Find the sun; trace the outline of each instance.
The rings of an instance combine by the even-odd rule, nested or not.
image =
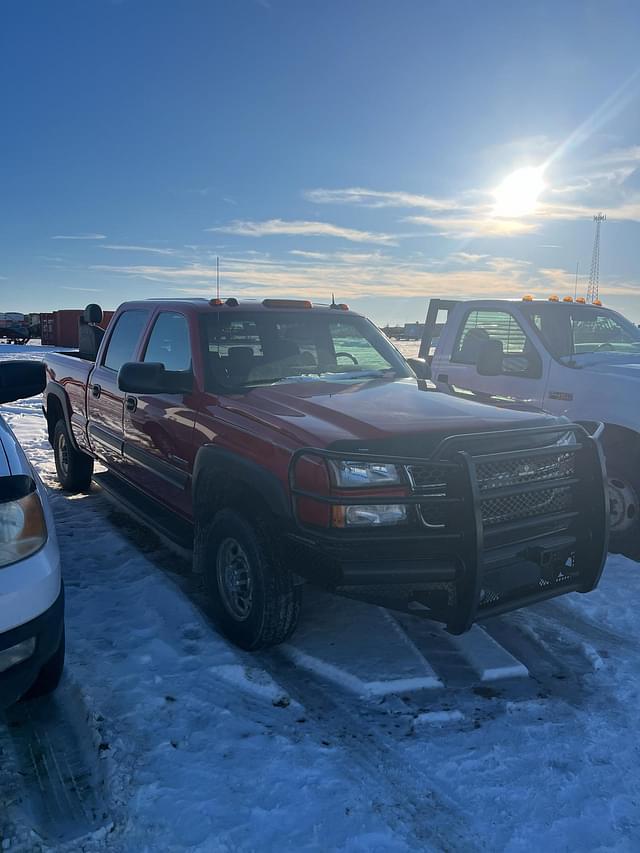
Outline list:
[[[543,167],[523,167],[509,174],[493,192],[495,200],[494,215],[501,217],[518,217],[531,214],[535,211],[539,196],[545,187],[543,179]]]

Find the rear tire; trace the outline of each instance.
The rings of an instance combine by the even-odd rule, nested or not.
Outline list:
[[[94,461],[91,457],[75,448],[70,437],[64,420],[60,419],[56,422],[53,440],[55,462],[58,481],[65,490],[73,492],[87,491],[90,485],[93,472]]]
[[[194,568],[203,575],[214,621],[218,629],[234,643],[244,649],[253,651],[276,645],[287,639],[294,632],[299,617],[301,601],[301,588],[294,583],[294,576],[285,563],[273,530],[264,519],[256,518],[250,522],[236,511],[225,509],[218,512],[212,520],[203,519],[196,524],[194,555]]]
[[[28,700],[49,695],[57,688],[63,674],[65,657],[65,635],[63,626],[61,638],[57,649],[51,657],[42,667],[35,682],[22,698],[24,700]]]

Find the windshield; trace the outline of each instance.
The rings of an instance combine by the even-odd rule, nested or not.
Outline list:
[[[559,358],[591,353],[615,352],[640,354],[640,329],[617,313],[587,305],[540,305],[534,304],[528,310],[531,320],[552,353]]]
[[[403,359],[380,331],[365,318],[338,313],[261,311],[257,312],[225,311],[204,316],[204,325],[208,377],[211,387],[247,387],[284,381],[311,379],[331,381],[354,381],[365,378],[395,378],[412,376],[411,372]]]

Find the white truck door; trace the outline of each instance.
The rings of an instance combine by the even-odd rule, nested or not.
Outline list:
[[[509,303],[493,301],[458,304],[450,315],[445,332],[442,336],[432,362],[432,379],[441,390],[471,393],[481,398],[497,398],[542,408],[545,395],[550,358],[524,317],[518,315],[516,307]],[[486,375],[481,353],[487,349],[494,355],[492,375]]]

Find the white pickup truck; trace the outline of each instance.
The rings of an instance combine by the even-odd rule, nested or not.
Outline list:
[[[636,558],[640,557],[640,329],[620,314],[601,305],[566,299],[535,300],[530,295],[519,301],[489,300],[458,301],[431,299],[419,354],[430,367],[430,377],[440,391],[467,395],[499,405],[530,407],[554,414],[566,415],[572,422],[605,423],[602,439],[607,464],[611,515],[611,548]]]

